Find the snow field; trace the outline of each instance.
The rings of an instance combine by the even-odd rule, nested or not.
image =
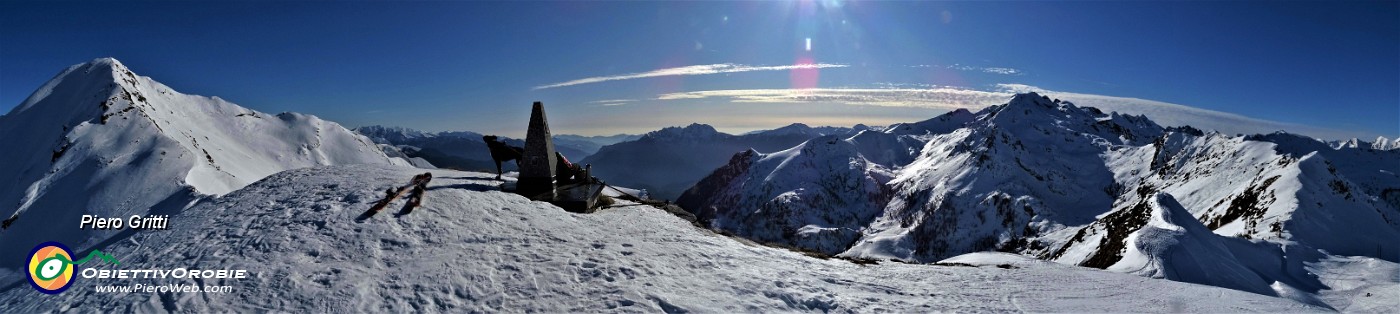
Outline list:
[[[99,311],[113,309],[145,312],[270,311],[315,312],[465,312],[469,311],[620,312],[751,312],[795,311],[924,312],[935,311],[1130,312],[1185,311],[1208,312],[1294,312],[1323,310],[1291,301],[1237,291],[1000,256],[1010,268],[892,264],[861,266],[842,260],[822,260],[786,250],[753,245],[697,228],[667,213],[645,206],[619,207],[592,214],[572,214],[553,206],[494,190],[493,174],[436,170],[423,206],[406,216],[394,217],[402,200],[361,223],[356,219],[384,190],[424,170],[389,166],[356,165],[293,170],[280,173],[222,197],[202,202],[172,218],[171,231],[142,231],[100,249],[121,260],[123,268],[183,267],[249,269],[253,278],[242,280],[213,280],[197,284],[234,286],[231,293],[92,293],[94,285],[123,283],[80,278],[69,291],[56,296],[40,295],[13,275],[0,282],[0,305],[7,313],[70,309]],[[175,281],[149,279],[131,283],[161,284]]]

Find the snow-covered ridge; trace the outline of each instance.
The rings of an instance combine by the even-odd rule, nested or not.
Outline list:
[[[16,220],[0,237],[0,255],[17,256],[43,241],[61,241],[78,249],[106,239],[111,232],[74,232],[70,229],[53,228],[49,223],[73,224],[83,213],[115,218],[150,213],[172,213],[199,197],[224,194],[286,169],[339,164],[408,164],[402,159],[390,158],[373,142],[332,122],[297,113],[268,114],[244,108],[219,98],[182,94],[150,78],[137,75],[116,59],[104,58],[66,68],[0,121],[0,161],[0,215]]]

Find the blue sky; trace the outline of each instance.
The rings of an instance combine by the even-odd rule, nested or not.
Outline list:
[[[297,2],[230,2],[0,3],[0,112],[7,112],[62,68],[99,57],[114,56],[137,72],[185,93],[217,96],[259,111],[311,113],[349,126],[388,124],[431,130],[470,130],[516,136],[523,134],[530,101],[545,101],[556,133],[604,134],[635,133],[699,121],[734,133],[800,122],[817,125],[883,124],[926,119],[956,107],[977,107],[1003,100],[1001,91],[1032,89],[1085,97],[1110,96],[1180,105],[1263,120],[1260,128],[1275,127],[1321,137],[1400,135],[1400,3],[1388,2],[914,2],[782,1],[778,2],[432,2],[385,3]]]

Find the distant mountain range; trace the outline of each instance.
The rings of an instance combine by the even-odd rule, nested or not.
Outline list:
[[[684,127],[669,127],[642,135],[584,136],[563,134],[554,136],[556,149],[576,164],[593,164],[593,174],[612,184],[647,190],[653,198],[674,200],[686,189],[693,185],[706,174],[722,165],[733,153],[752,148],[768,151],[790,147],[811,138],[830,134],[851,135],[860,130],[873,129],[862,124],[853,128],[837,127],[811,127],[798,123],[771,130],[760,130],[738,135],[733,135],[719,132],[709,125],[695,124]],[[494,172],[495,166],[479,132],[459,131],[432,133],[401,127],[379,126],[367,126],[353,129],[378,143],[395,146],[409,157],[421,158],[438,167],[466,170]],[[523,146],[523,140],[501,137],[503,141],[516,146]],[[506,172],[516,170],[513,162],[502,165]]]
[[[1186,127],[1164,128],[1145,117],[1107,113],[1029,93],[974,113],[960,109],[924,122],[861,132],[853,136],[822,136],[778,152],[742,151],[682,195],[678,202],[711,227],[761,241],[852,257],[931,262],[978,250],[1012,252],[1064,263],[1217,286],[1290,298],[1312,304],[1309,294],[1325,288],[1306,267],[1330,256],[1364,256],[1395,262],[1400,254],[1400,151],[1356,142],[1335,147],[1318,140],[1286,133],[1233,136]]]
[[[1342,141],[1331,141],[1327,142],[1333,149],[1352,148],[1369,148],[1375,150],[1393,150],[1400,149],[1400,138],[1393,140],[1382,137],[1378,137],[1375,141],[1369,142],[1354,138]]]
[[[482,138],[483,134],[469,131],[425,132],[409,128],[376,125],[356,128],[352,130],[368,137],[377,143],[395,146],[410,157],[422,158],[437,167],[474,171],[495,172],[495,165]],[[636,135],[621,134],[610,136],[554,135],[556,150],[576,162],[596,153],[600,147],[637,138]],[[505,137],[499,139],[513,146],[524,147],[524,140]],[[503,164],[504,171],[517,170],[513,161]]]
[[[648,133],[633,141],[622,142],[602,147],[597,153],[582,160],[583,164],[593,164],[594,175],[612,184],[648,190],[653,198],[675,200],[684,191],[708,173],[722,165],[734,153],[746,150],[774,151],[787,148],[812,138],[829,134],[850,135],[860,130],[849,128],[814,128],[801,124],[795,124],[772,130],[752,132],[742,135],[733,135],[719,132],[709,125],[693,124],[685,127],[670,127]],[[869,127],[859,126],[863,130]]]

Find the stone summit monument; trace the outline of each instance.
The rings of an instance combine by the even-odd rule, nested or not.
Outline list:
[[[586,165],[581,169],[576,165],[569,164],[556,153],[542,102],[534,102],[530,119],[524,148],[520,160],[520,169],[514,192],[535,201],[547,201],[567,211],[578,213],[590,213],[598,208],[605,184],[588,174],[591,167]],[[503,190],[509,189],[503,184]]]
[[[534,200],[553,201],[555,189],[554,179],[556,171],[556,158],[555,149],[542,102],[534,102],[529,122],[523,155],[521,160],[517,188],[517,193]]]

